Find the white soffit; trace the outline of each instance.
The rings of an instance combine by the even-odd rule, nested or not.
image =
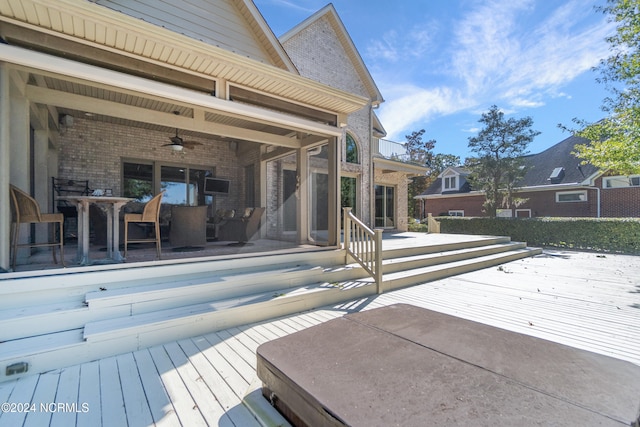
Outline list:
[[[179,103],[186,105],[199,107],[213,112],[266,122],[315,134],[330,136],[342,136],[342,130],[336,127],[257,107],[221,99],[198,92],[110,70],[12,46],[0,45],[0,60],[9,63],[35,70],[40,70],[69,78],[78,79],[88,83],[92,83],[143,95],[148,95]]]
[[[357,111],[367,105],[367,98],[339,90],[293,73],[225,50],[168,30],[84,0],[0,0],[0,20],[37,31],[124,55],[209,78],[225,81],[328,111],[345,114]]]

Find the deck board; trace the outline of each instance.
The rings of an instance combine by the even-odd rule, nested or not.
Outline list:
[[[57,409],[52,414],[50,422],[50,427],[63,427],[76,424],[76,419],[81,408],[77,405],[79,395],[80,373],[80,364],[62,369],[55,398],[55,403],[71,404],[72,406],[63,410]]]
[[[88,410],[77,415],[77,425],[81,427],[88,427],[101,425],[101,412],[94,408],[100,408],[100,372],[99,361],[93,361],[81,365],[78,404],[86,404]]]
[[[127,421],[126,419],[125,404],[123,397],[120,379],[118,369],[116,357],[111,357],[99,360],[100,380],[100,389],[101,405],[100,409],[102,416],[102,425],[126,425]]]
[[[406,303],[625,360],[640,365],[640,257],[607,255],[603,257],[593,253],[559,252],[516,261],[507,264],[353,301],[272,320],[236,327],[88,363],[0,384],[0,403],[26,399],[32,402],[47,402],[60,399],[89,403],[90,411],[76,416],[77,425],[105,426],[122,425],[166,425],[170,426],[217,425],[250,426],[259,424],[241,400],[256,388],[255,351],[260,344],[347,314],[397,303]],[[48,425],[49,413],[16,414],[0,413],[0,426],[23,425],[27,427]]]
[[[157,425],[180,425],[176,412],[170,397],[148,349],[143,349],[133,353],[138,369],[141,381],[145,392],[144,396],[137,396],[138,401],[144,399],[148,402],[153,420]]]
[[[40,375],[32,398],[32,402],[41,402],[46,403],[51,402],[55,402],[55,398],[60,378],[59,371],[54,371]],[[49,425],[51,418],[51,413],[44,411],[34,411],[27,414],[26,415],[25,425]]]

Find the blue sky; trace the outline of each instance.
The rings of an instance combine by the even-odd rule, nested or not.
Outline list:
[[[591,69],[610,53],[604,38],[616,30],[594,6],[603,4],[604,0],[333,0],[333,4],[379,88],[385,100],[377,112],[391,140],[401,142],[413,131],[425,128],[425,139],[436,139],[435,152],[459,155],[463,161],[469,154],[468,137],[478,134],[480,115],[495,103],[509,117],[532,116],[533,128],[541,133],[529,147],[530,152],[537,153],[568,137],[556,124],[572,125],[573,117],[594,121],[604,117],[600,107],[607,92],[595,79],[600,75]],[[327,0],[253,0],[278,37],[326,5]]]

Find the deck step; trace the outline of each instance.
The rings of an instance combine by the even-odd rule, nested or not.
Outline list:
[[[524,258],[542,253],[541,249],[524,247],[511,250],[507,252],[489,254],[469,259],[464,259],[443,264],[427,266],[406,271],[395,272],[383,275],[383,289],[385,292],[421,283],[437,280],[444,278],[498,265],[519,259]]]
[[[371,282],[348,281],[337,284],[325,282],[298,287],[287,291],[264,292],[225,300],[215,301],[120,318],[88,323],[85,327],[83,337],[88,342],[94,342],[134,337],[136,344],[145,347],[159,343],[156,338],[171,340],[227,328],[311,309],[326,305],[374,294],[375,290]]]
[[[360,266],[326,261],[344,259],[344,252],[341,258],[333,253],[328,257],[320,255],[316,261],[308,255],[281,263],[259,262],[260,269],[235,264],[221,272],[200,264],[192,271],[182,264],[178,268],[183,274],[154,275],[138,284],[139,271],[121,282],[114,282],[108,273],[103,283],[93,282],[88,288],[81,285],[70,287],[68,300],[23,307],[19,306],[0,311],[0,368],[19,362],[28,362],[30,374],[123,353],[183,338],[339,303],[374,296],[378,291],[373,281]],[[429,247],[406,250],[392,250],[394,257],[384,256],[383,291],[388,291],[504,263],[542,252],[502,238],[473,241],[466,248],[455,245],[438,245],[439,251]],[[21,377],[23,373],[6,377],[4,368],[0,372],[0,381]]]
[[[86,294],[85,300],[90,310],[96,310],[125,305],[130,307],[131,315],[178,306],[194,304],[201,301],[220,300],[252,294],[290,288],[321,281],[330,281],[361,277],[363,273],[359,266],[340,266],[296,265],[283,268],[276,268],[255,272],[228,272],[224,274],[212,274],[194,279],[168,281],[150,285],[94,291]]]
[[[433,244],[426,246],[411,246],[385,249],[383,252],[383,259],[394,259],[419,255],[441,253],[445,253],[451,251],[475,248],[498,244],[508,243],[512,240],[506,236],[487,236],[487,237],[470,240]]]
[[[424,254],[414,255],[383,260],[383,270],[385,274],[394,272],[411,270],[416,268],[420,268],[480,257],[486,255],[497,254],[520,249],[526,248],[526,244],[521,242],[501,242],[496,244],[467,248],[450,250],[442,252],[431,252]]]

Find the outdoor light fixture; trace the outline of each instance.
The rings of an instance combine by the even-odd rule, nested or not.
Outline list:
[[[172,151],[177,152],[182,152],[184,147],[182,145],[176,144],[172,144],[168,145]]]

